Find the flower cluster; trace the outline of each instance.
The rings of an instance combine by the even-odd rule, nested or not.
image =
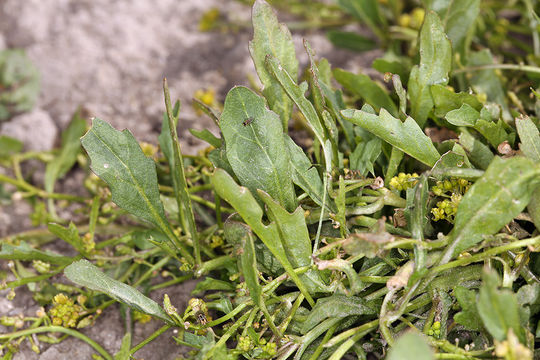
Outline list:
[[[237,347],[237,349],[243,353],[247,353],[249,351],[253,348],[253,343],[250,337],[248,336],[240,336],[238,340]]]
[[[430,329],[428,331],[428,335],[438,339],[440,337],[441,333],[441,325],[440,321],[435,321],[432,325]]]
[[[391,188],[401,191],[415,186],[417,182],[417,178],[420,176],[416,173],[410,174],[403,173],[399,173],[398,176],[396,176],[391,179],[389,184]]]
[[[435,186],[431,187],[431,191],[437,196],[446,198],[437,202],[436,207],[432,208],[431,211],[434,221],[445,220],[453,224],[457,209],[459,204],[463,196],[470,187],[471,183],[464,179],[449,179],[451,180],[438,181]]]
[[[79,318],[83,312],[83,308],[79,305],[75,304],[73,300],[61,293],[56,295],[53,300],[53,308],[49,310],[50,316],[51,314],[53,324],[55,325],[67,327],[75,327]]]

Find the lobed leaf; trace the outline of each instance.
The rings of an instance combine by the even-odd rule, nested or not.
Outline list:
[[[173,323],[161,307],[154,301],[140,293],[139,291],[132,287],[116,280],[103,273],[98,267],[86,260],[80,260],[69,265],[64,271],[67,278],[78,285],[84,286],[92,290],[102,292],[116,300],[125,304],[130,307],[160,319],[171,324]]]
[[[404,122],[390,115],[385,109],[381,109],[379,115],[372,114],[363,110],[356,110],[348,109],[341,112],[346,119],[367,130],[383,140],[396,147],[416,159],[429,166],[433,166],[440,157],[440,156],[429,137],[424,134],[418,124],[412,118],[408,117]]]

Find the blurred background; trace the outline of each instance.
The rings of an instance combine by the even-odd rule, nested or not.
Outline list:
[[[248,43],[252,36],[250,17],[250,1],[188,0],[46,0],[0,0],[0,50],[4,50],[0,58],[0,66],[4,74],[17,68],[23,74],[17,79],[4,79],[0,89],[17,88],[18,92],[10,97],[19,104],[0,113],[0,133],[21,140],[27,150],[49,150],[58,144],[61,131],[65,128],[76,109],[81,106],[87,117],[95,116],[104,119],[120,129],[129,128],[138,140],[155,143],[160,130],[161,115],[163,110],[162,77],[168,77],[172,98],[179,98],[182,102],[180,132],[185,152],[193,153],[203,146],[187,132],[188,128],[217,130],[211,120],[197,112],[192,105],[192,98],[196,97],[217,109],[230,88],[235,85],[257,84],[258,80],[248,50]],[[333,47],[317,17],[326,16],[314,8],[307,21],[305,17],[294,14],[294,2],[274,1],[280,20],[288,24],[293,35],[302,69],[308,60],[302,45],[302,38],[307,38],[319,57],[327,57],[331,64],[354,71],[364,67],[369,68],[373,59],[381,54],[379,50],[358,53]],[[321,1],[306,1],[317,5]]]

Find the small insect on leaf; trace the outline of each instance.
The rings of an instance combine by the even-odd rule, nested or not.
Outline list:
[[[254,121],[254,118],[253,117],[249,117],[245,119],[242,124],[244,126],[246,126],[250,124]]]

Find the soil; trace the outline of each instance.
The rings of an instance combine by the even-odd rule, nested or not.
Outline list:
[[[41,73],[41,93],[35,109],[0,125],[0,134],[12,136],[23,141],[27,150],[48,150],[59,143],[59,136],[78,106],[83,106],[91,116],[100,117],[119,129],[129,128],[138,140],[157,143],[163,108],[162,79],[167,76],[172,96],[180,99],[182,104],[179,128],[183,152],[194,153],[205,146],[187,132],[188,128],[205,129],[218,133],[217,128],[210,119],[196,114],[190,103],[195,90],[213,88],[222,102],[227,92],[233,85],[249,85],[248,76],[256,77],[247,46],[252,36],[249,8],[235,1],[205,0],[116,0],[0,0],[0,48],[24,48]],[[332,65],[354,71],[369,68],[372,60],[381,54],[377,51],[359,54],[333,48],[321,32],[295,32],[294,37],[301,68],[305,67],[308,59],[302,46],[302,38],[308,39],[319,57],[326,57]],[[14,359],[90,359],[94,351],[80,340],[69,338],[56,345],[40,344],[41,354],[32,353],[26,340]],[[93,326],[82,331],[114,353],[118,350],[124,331],[124,323],[115,307],[111,307]],[[32,208],[22,200],[0,208],[0,237],[30,228],[29,214]],[[182,351],[171,338],[172,330],[135,354],[137,359],[175,359]],[[37,307],[27,288],[19,288],[14,301],[5,300],[5,292],[0,293],[0,315],[25,314],[32,317]],[[227,21],[240,26],[235,32],[199,32],[198,25],[201,14],[216,7]],[[194,281],[166,289],[178,310],[183,310],[194,286]],[[157,321],[135,326],[133,344],[139,342],[162,325]],[[81,175],[69,174],[79,181],[63,181],[62,192],[80,193]],[[157,302],[162,302],[164,291],[150,294]]]

